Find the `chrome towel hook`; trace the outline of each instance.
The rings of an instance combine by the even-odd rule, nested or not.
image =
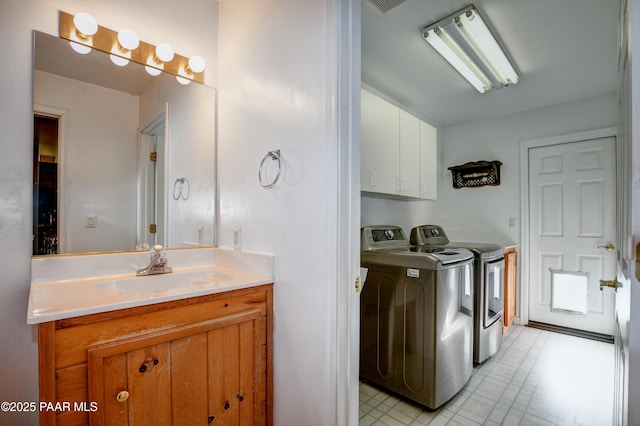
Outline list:
[[[260,164],[258,174],[259,182],[263,188],[271,188],[275,185],[279,178],[281,171],[281,164],[280,149],[274,151],[270,151],[265,155]],[[263,175],[263,169],[265,162],[269,158],[273,161],[277,161],[277,172],[275,176],[271,182],[268,182]]]

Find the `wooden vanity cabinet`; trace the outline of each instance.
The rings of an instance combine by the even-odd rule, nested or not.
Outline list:
[[[244,425],[272,425],[272,284],[257,287],[45,323],[39,325],[40,401],[59,403],[57,411],[41,411],[40,425]]]
[[[517,277],[517,251],[515,247],[510,247],[505,250],[504,254],[505,262],[504,285],[504,300],[503,323],[503,332],[513,323],[516,312],[516,299]]]

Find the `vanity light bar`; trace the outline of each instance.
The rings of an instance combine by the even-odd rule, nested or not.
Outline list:
[[[200,83],[204,83],[204,65],[199,73],[192,68],[201,69],[196,67],[191,68],[189,64],[189,58],[174,53],[172,60],[168,62],[164,62],[162,67],[153,67],[153,60],[156,55],[156,48],[155,46],[140,40],[137,48],[127,52],[127,56],[121,56],[124,58],[141,64],[147,66],[161,70],[182,78],[195,81]],[[86,38],[78,37],[74,23],[74,16],[60,10],[59,35],[60,37],[75,43],[99,50],[109,54],[116,55],[113,48],[118,45],[118,32],[99,25],[96,33]]]

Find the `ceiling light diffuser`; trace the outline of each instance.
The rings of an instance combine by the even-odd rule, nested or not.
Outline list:
[[[519,83],[519,77],[497,40],[475,7],[472,5],[422,29],[423,38],[440,54],[477,90],[481,93]]]

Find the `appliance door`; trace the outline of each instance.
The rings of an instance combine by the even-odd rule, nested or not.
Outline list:
[[[485,329],[501,318],[504,306],[504,302],[503,298],[504,294],[504,257],[487,261],[484,266],[484,278],[483,323]]]

